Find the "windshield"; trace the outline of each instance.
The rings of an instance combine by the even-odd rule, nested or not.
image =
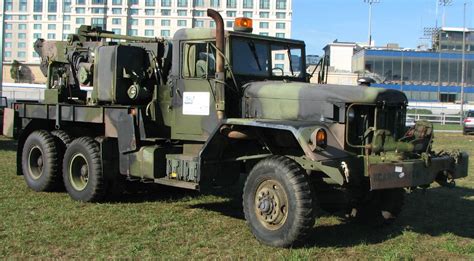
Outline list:
[[[299,78],[304,76],[303,61],[302,59],[303,51],[301,46],[292,45],[284,43],[278,43],[256,40],[235,38],[232,42],[232,68],[235,74],[240,75],[249,75],[267,77],[290,77]]]

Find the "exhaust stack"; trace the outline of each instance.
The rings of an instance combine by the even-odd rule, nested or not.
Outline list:
[[[224,59],[223,55],[225,54],[224,33],[224,22],[222,16],[216,11],[212,9],[207,9],[207,15],[215,21],[216,27],[216,46],[218,50],[217,52],[216,63],[215,85],[216,95],[216,104],[217,118],[222,121],[225,117],[225,95],[224,82],[225,78],[224,65]]]

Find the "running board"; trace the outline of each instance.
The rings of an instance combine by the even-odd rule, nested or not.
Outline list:
[[[199,184],[191,182],[188,182],[170,179],[166,177],[165,178],[161,178],[155,179],[154,180],[155,183],[163,185],[176,187],[194,190],[199,190]]]

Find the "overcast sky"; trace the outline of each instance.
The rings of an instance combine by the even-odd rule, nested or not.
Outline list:
[[[293,11],[292,38],[304,40],[307,46],[307,54],[323,54],[322,48],[327,44],[335,40],[351,42],[368,42],[368,4],[361,0],[293,0]],[[436,7],[439,0],[382,0],[377,4],[373,4],[372,15],[372,38],[377,46],[383,46],[389,43],[399,43],[402,48],[415,48],[422,43],[426,43],[429,41],[420,39],[423,35],[423,27],[435,27],[436,17]],[[463,8],[464,0],[453,0],[452,6],[446,6],[446,21],[445,26],[452,27],[463,27]],[[467,0],[466,27],[473,28],[473,0]],[[438,12],[439,25],[442,25],[442,17],[443,9],[440,5]]]

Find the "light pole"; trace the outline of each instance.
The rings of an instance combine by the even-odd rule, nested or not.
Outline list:
[[[454,0],[438,0],[438,5],[436,9],[436,24],[438,36],[437,35],[438,41],[438,47],[437,45],[439,55],[438,64],[438,100],[441,101],[440,91],[441,87],[441,65],[442,61],[441,56],[441,50],[442,52],[441,43],[442,29],[445,25],[445,12],[446,6],[448,6],[452,5],[453,1]],[[438,27],[438,6],[443,6],[442,25],[441,27]]]
[[[368,34],[368,42],[369,48],[372,44],[372,33],[371,35],[372,27],[372,5],[375,4],[380,3],[380,0],[365,0],[363,1],[369,5],[369,9]]]
[[[451,6],[453,2],[453,0],[439,0],[439,5],[442,5],[443,7],[443,8],[442,25],[444,28],[446,20],[446,16],[445,12],[446,6]]]
[[[462,123],[464,115],[464,96],[465,76],[465,61],[466,41],[466,9],[467,3],[465,0],[463,7],[463,30],[462,53],[461,80],[461,108],[460,106],[461,112],[461,123]]]

